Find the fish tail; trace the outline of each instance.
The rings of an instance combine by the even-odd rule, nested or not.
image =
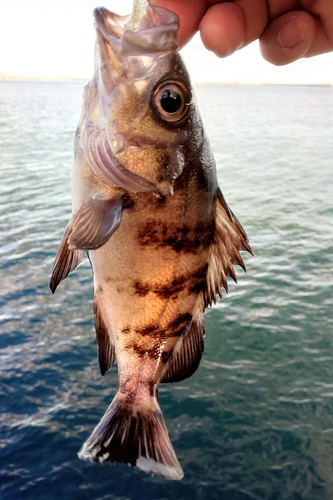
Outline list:
[[[161,475],[167,479],[180,480],[184,475],[169,438],[165,422],[156,398],[154,396],[153,408],[145,409],[135,408],[117,394],[99,423],[82,447],[78,454],[79,458],[91,462],[99,462],[122,463],[133,466],[138,469],[151,474]]]

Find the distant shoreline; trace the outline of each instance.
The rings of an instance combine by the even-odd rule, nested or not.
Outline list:
[[[47,77],[25,76],[17,76],[1,73],[0,74],[0,81],[7,82],[47,82],[62,83],[85,82],[89,81],[89,78],[55,77]],[[256,82],[258,83],[238,81],[232,82],[219,82],[215,81],[209,82],[197,82],[193,81],[194,85],[226,85],[249,86],[283,86],[324,87],[333,87],[333,83],[317,83],[319,84],[311,83],[278,83]]]
[[[19,76],[2,73],[0,73],[0,81],[25,81],[30,82],[34,81],[39,82],[67,82],[82,81],[86,81],[89,79],[87,78],[83,78],[61,77],[47,77],[25,76]]]

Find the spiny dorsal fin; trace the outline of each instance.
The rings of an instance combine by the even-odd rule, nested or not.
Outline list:
[[[197,312],[193,318],[191,323],[183,335],[178,342],[170,360],[169,360],[162,377],[160,381],[162,383],[176,382],[190,377],[198,368],[204,349],[204,345],[205,329],[202,308],[198,308]]]
[[[60,244],[55,261],[53,270],[50,282],[50,288],[53,294],[59,284],[63,280],[81,263],[83,254],[82,250],[73,250],[69,249],[68,241],[68,237],[72,230],[71,221],[70,221],[67,227]]]
[[[229,208],[219,188],[218,187],[216,199],[216,216],[215,221],[216,225],[214,239],[213,243],[211,247],[206,282],[206,287],[204,291],[204,303],[206,307],[216,301],[216,295],[222,296],[222,286],[228,292],[227,277],[232,277],[236,283],[237,280],[233,265],[238,264],[246,271],[245,265],[239,252],[245,250],[254,255],[248,241],[247,235],[236,217]]]
[[[105,320],[103,316],[103,311],[101,306],[100,306],[98,298],[95,295],[94,304],[94,315],[96,335],[97,340],[99,365],[102,376],[111,368],[115,361],[115,348],[113,339],[112,335],[107,326],[107,322]]]

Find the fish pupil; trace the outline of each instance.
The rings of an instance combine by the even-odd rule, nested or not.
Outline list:
[[[162,95],[161,98],[160,103],[163,110],[168,113],[173,114],[171,113],[176,113],[181,108],[182,104],[182,100],[180,95],[176,92],[172,90],[165,90]]]

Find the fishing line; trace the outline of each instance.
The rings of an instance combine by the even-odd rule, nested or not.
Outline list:
[[[133,5],[132,24],[133,22],[133,31],[137,31],[141,20],[144,14],[146,6],[147,0],[134,0]]]
[[[270,66],[255,72],[248,74],[245,75],[226,82],[222,82],[215,85],[209,86],[207,86],[203,92],[205,92],[227,85],[237,83],[241,80],[243,80],[249,77],[262,73],[266,72],[275,68],[274,64]],[[208,84],[200,83],[195,85],[204,85],[206,86]]]

